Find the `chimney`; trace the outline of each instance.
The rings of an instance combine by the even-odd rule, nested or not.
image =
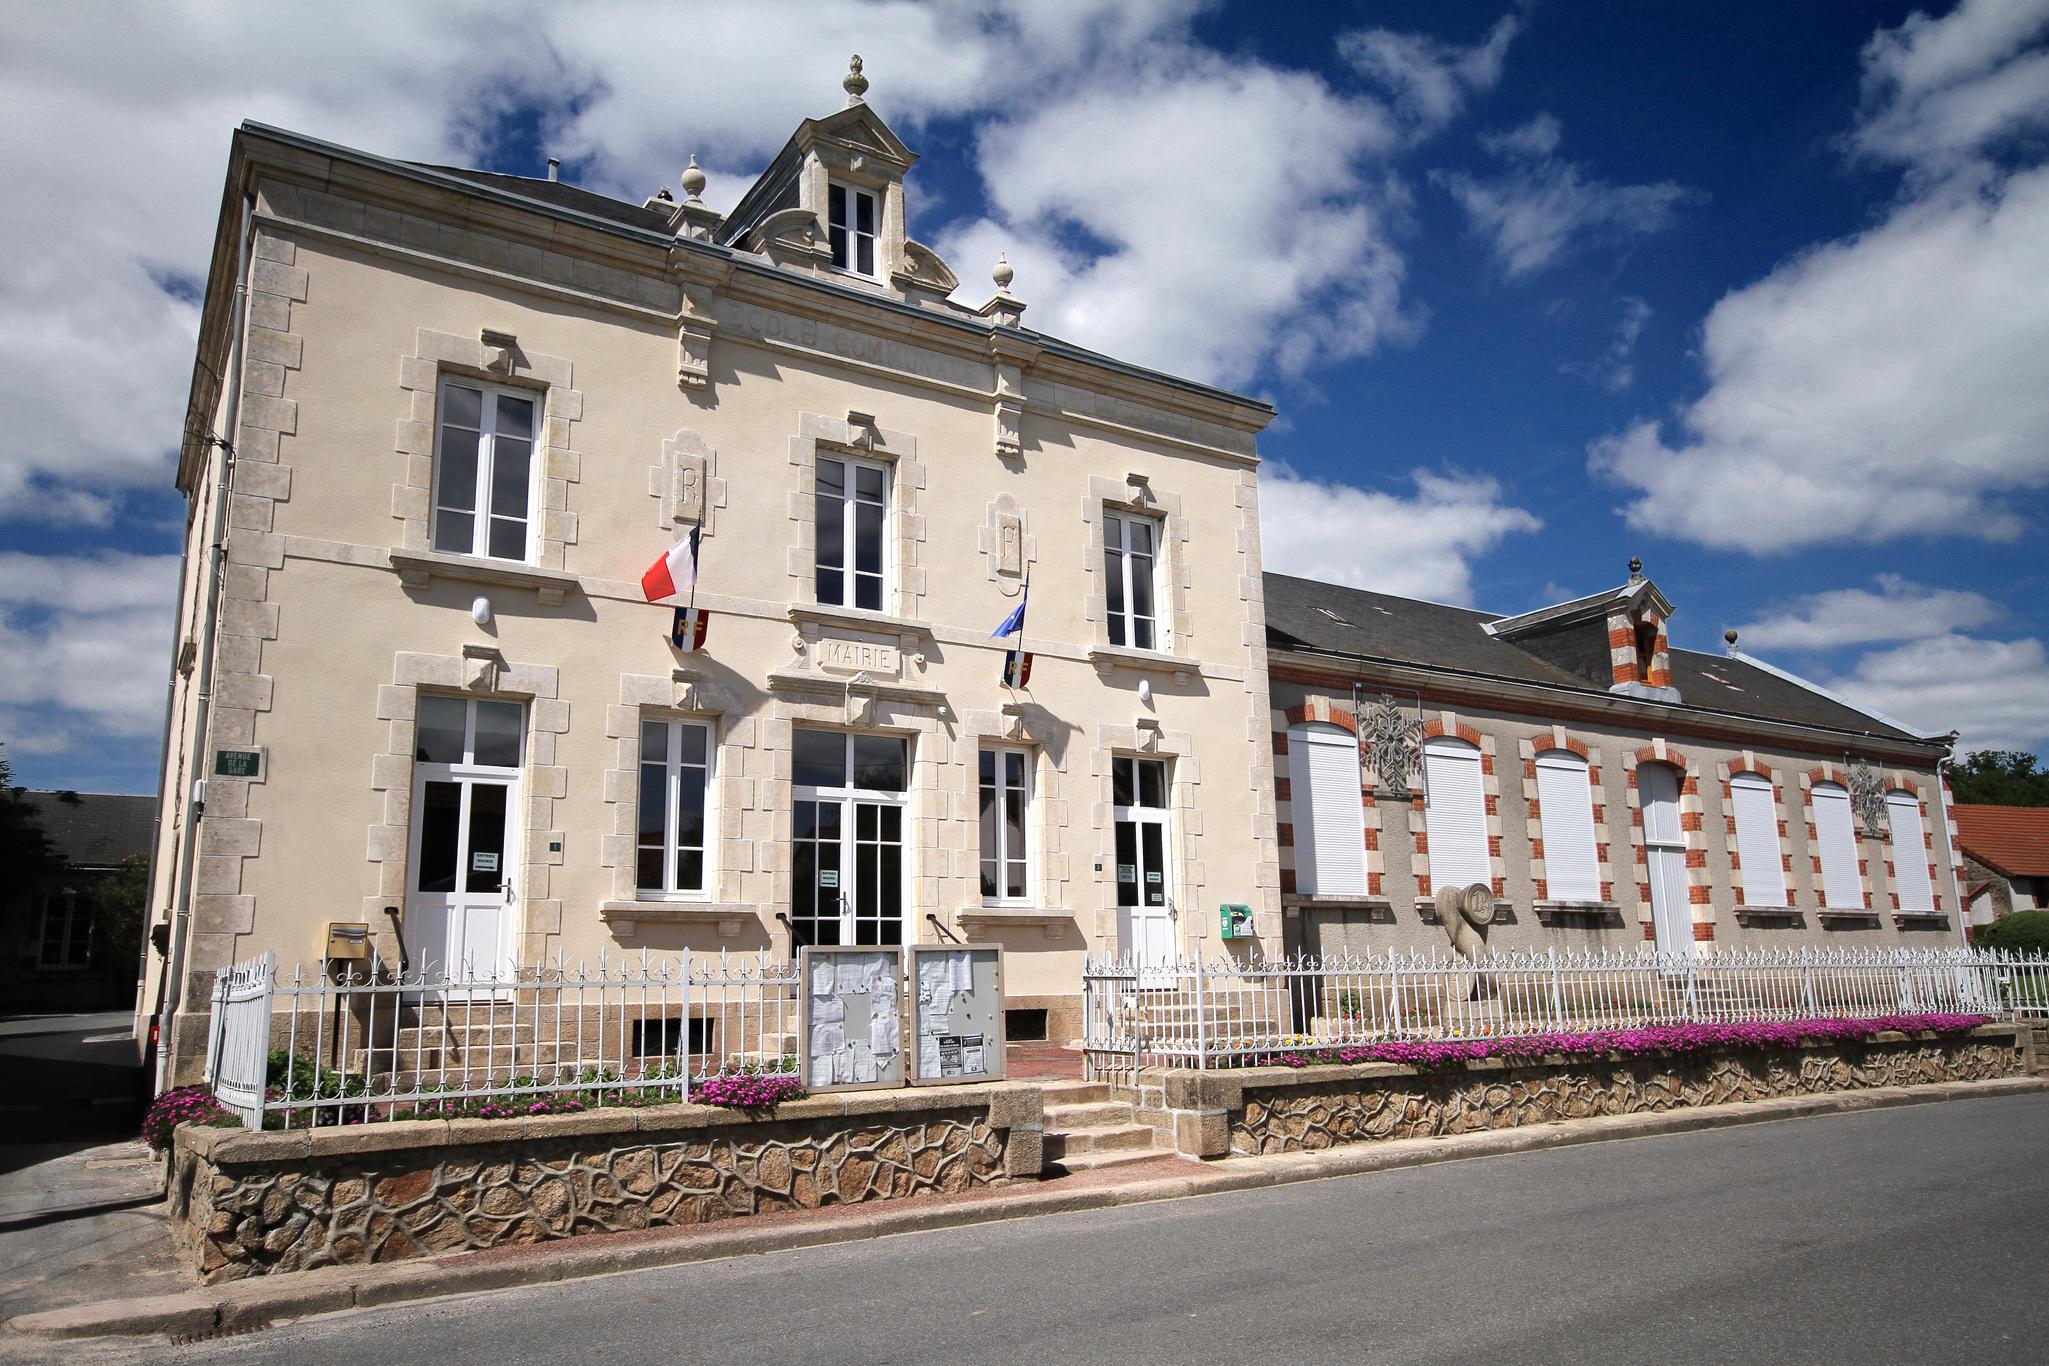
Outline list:
[[[547,161],[547,181],[554,182],[559,180],[560,160],[551,156]]]

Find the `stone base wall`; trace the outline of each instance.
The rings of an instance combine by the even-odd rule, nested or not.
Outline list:
[[[1160,1084],[1178,1151],[1207,1158],[1316,1150],[1356,1142],[1436,1136],[1584,1118],[1761,1100],[1773,1097],[2028,1075],[2035,1062],[2028,1032],[2000,1024],[1959,1036],[1886,1034],[1866,1044],[1832,1044],[1799,1049],[1739,1050],[1598,1060],[1557,1056],[1529,1064],[1488,1060],[1437,1071],[1385,1063],[1167,1074]]]
[[[762,1119],[715,1107],[679,1105],[502,1120],[403,1121],[288,1133],[185,1128],[177,1136],[170,1196],[175,1236],[206,1282],[334,1265],[357,1265],[647,1227],[691,1225],[766,1212],[962,1191],[1040,1175],[1042,1107],[1039,1087],[1024,1082],[986,1086],[834,1095],[790,1102]]]

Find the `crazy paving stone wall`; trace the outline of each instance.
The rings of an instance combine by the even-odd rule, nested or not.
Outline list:
[[[1633,1059],[1511,1066],[1483,1063],[1435,1074],[1379,1065],[1306,1069],[1282,1085],[1244,1087],[1242,1108],[1229,1117],[1229,1151],[1233,1156],[1304,1151],[1363,1141],[1428,1137],[1584,1118],[1761,1100],[1773,1097],[2024,1075],[2025,1056],[2012,1039],[1972,1036],[1953,1040],[1920,1040],[1767,1052],[1750,1050]]]
[[[173,1227],[205,1282],[334,1265],[358,1265],[624,1230],[700,1223],[787,1209],[914,1197],[1004,1183],[1014,1176],[1037,1177],[1037,1145],[1013,1139],[989,1107],[765,1121],[721,1114],[717,1124],[663,1135],[643,1131],[650,1121],[660,1122],[654,1111],[603,1111],[555,1118],[586,1126],[616,1116],[612,1132],[548,1135],[549,1120],[381,1124],[303,1134],[182,1131],[172,1192]],[[393,1146],[393,1131],[442,1127],[449,1132],[411,1146]],[[511,1124],[507,1142],[462,1142],[481,1126]],[[270,1160],[244,1160],[295,1138],[304,1154]],[[1037,1139],[1038,1115],[1019,1139]],[[382,1150],[350,1152],[334,1150],[369,1145]],[[785,1112],[820,1102],[795,1102]]]

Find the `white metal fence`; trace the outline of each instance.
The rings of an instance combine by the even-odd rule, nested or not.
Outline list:
[[[1494,954],[1472,962],[1443,952],[1256,960],[1194,960],[1141,966],[1130,959],[1090,958],[1084,966],[1084,1045],[1089,1076],[1114,1078],[1148,1068],[1228,1068],[1284,1051],[1392,1041],[1500,1037],[1696,1022],[1730,1023],[1942,1013],[2049,1018],[2049,959],[1988,950],[1808,950],[1690,956],[1626,952],[1523,952]]]
[[[723,1073],[751,1072],[797,1075],[798,977],[794,964],[765,954],[705,956],[686,953],[599,960],[595,966],[562,962],[487,970],[402,969],[380,960],[300,966],[283,975],[272,954],[217,972],[205,1075],[217,1098],[253,1128],[331,1125],[376,1119],[535,1112],[536,1107],[688,1099],[694,1086]]]

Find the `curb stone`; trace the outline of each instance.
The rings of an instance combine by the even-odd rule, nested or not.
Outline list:
[[[748,1228],[746,1222],[672,1230],[684,1236],[615,1245],[577,1246],[575,1240],[510,1249],[368,1267],[324,1268],[168,1295],[86,1304],[18,1316],[5,1324],[12,1333],[49,1339],[199,1333],[335,1312],[1020,1218],[1239,1191],[1378,1171],[1799,1118],[2049,1091],[2049,1077],[2030,1076],[1782,1098],[1712,1107],[1593,1118],[1451,1136],[1353,1144],[1318,1151],[1234,1158],[1177,1175],[1069,1190],[1052,1189],[988,1200],[919,1208],[915,1201],[862,1209],[861,1216]]]

